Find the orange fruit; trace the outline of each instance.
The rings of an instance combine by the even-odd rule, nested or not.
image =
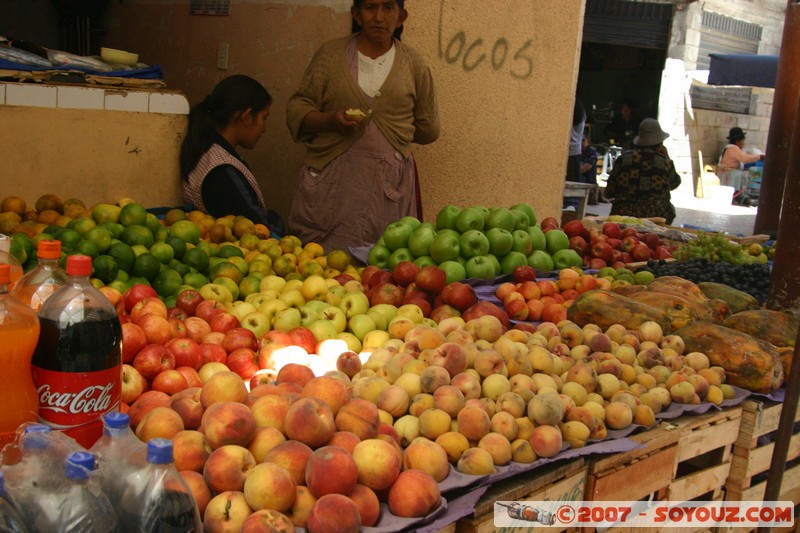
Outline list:
[[[351,264],[351,258],[349,254],[345,251],[340,249],[336,249],[328,253],[326,257],[328,267],[338,270],[343,271]]]
[[[235,245],[225,245],[221,246],[217,252],[216,256],[222,258],[239,257],[243,258],[244,254],[240,248]]]
[[[254,232],[255,224],[249,219],[245,217],[237,217],[234,222],[233,228],[232,229],[233,233],[237,238],[241,238],[243,236]]]
[[[49,210],[54,210],[63,213],[63,203],[61,199],[57,196],[53,194],[44,194],[37,199],[35,203],[35,210],[38,212]]]
[[[86,207],[84,203],[80,199],[74,198],[70,198],[63,203],[63,214],[72,218],[76,218],[82,215]]]
[[[244,276],[238,266],[228,261],[220,261],[209,268],[209,277],[212,279],[223,277],[233,280],[237,286],[240,283]]]
[[[11,211],[7,211],[0,214],[0,233],[7,234],[11,233],[12,228],[21,223],[22,219],[20,215],[15,212]]]
[[[20,216],[24,215],[27,208],[25,200],[20,197],[11,195],[4,198],[0,204],[0,211],[5,212],[13,212]]]
[[[182,220],[187,220],[187,214],[181,208],[175,208],[168,211],[165,216],[165,222],[167,226],[171,226],[175,223]]]

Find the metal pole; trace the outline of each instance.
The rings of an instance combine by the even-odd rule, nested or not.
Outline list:
[[[784,184],[787,180],[787,175],[796,176],[788,173],[787,165],[790,154],[790,145],[798,95],[800,94],[800,69],[796,68],[797,59],[800,55],[800,0],[788,0],[786,11],[772,111],[770,122],[762,184],[759,193],[759,204],[754,226],[754,233],[774,233],[778,228],[784,191]]]

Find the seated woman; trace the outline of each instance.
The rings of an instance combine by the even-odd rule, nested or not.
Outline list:
[[[262,193],[254,175],[236,150],[237,145],[251,150],[265,131],[265,121],[269,115],[272,98],[265,88],[257,81],[245,75],[233,75],[220,81],[209,95],[190,110],[187,134],[182,143],[180,157],[180,169],[183,182],[184,199],[196,208],[218,218],[229,214],[245,216],[256,224],[263,224],[279,235],[284,233],[284,222],[278,214],[267,209]]]
[[[670,225],[676,216],[675,208],[670,200],[670,192],[679,186],[681,180],[662,143],[670,135],[663,131],[656,119],[648,118],[640,123],[638,135],[633,139],[634,149],[624,151],[614,162],[614,166],[608,178],[605,195],[612,203],[611,214],[643,218],[650,217],[663,217]]]
[[[745,165],[764,160],[764,154],[747,153],[743,151],[746,136],[741,127],[734,127],[729,130],[728,143],[721,151],[716,173],[722,185],[734,187],[734,203],[744,203],[747,199],[744,193],[748,185],[749,172],[745,169]]]

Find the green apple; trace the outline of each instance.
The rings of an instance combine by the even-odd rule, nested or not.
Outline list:
[[[456,220],[456,230],[461,233],[463,233],[471,229],[483,230],[485,223],[484,214],[478,207],[470,207],[461,211]]]
[[[563,230],[557,229],[552,229],[545,234],[547,251],[552,255],[559,250],[564,250],[569,248],[569,238]]]
[[[448,260],[440,263],[438,266],[444,270],[446,275],[446,283],[448,284],[456,281],[460,281],[467,278],[465,266],[455,260]]]
[[[363,341],[367,333],[377,329],[375,322],[369,314],[358,314],[351,317],[348,321],[348,330],[361,340]]]
[[[388,268],[392,270],[401,262],[406,261],[411,262],[414,260],[414,256],[413,256],[408,248],[403,247],[395,250],[391,253],[388,262]]]
[[[450,260],[453,260],[460,255],[459,237],[453,233],[443,232],[439,232],[434,239],[430,247],[430,254],[434,261],[438,263]]]
[[[512,234],[514,241],[512,248],[513,251],[519,252],[527,257],[533,250],[532,240],[529,233],[525,230],[514,230]]]
[[[433,258],[428,255],[422,256],[415,258],[414,262],[419,268],[430,265],[431,266],[437,266],[436,262]]]
[[[226,277],[221,276],[214,279],[212,283],[224,286],[231,292],[232,300],[233,301],[239,300],[239,287],[233,279]]]
[[[414,229],[408,240],[408,249],[414,257],[418,257],[430,255],[430,247],[437,233],[435,227],[429,223],[422,223]]]
[[[598,271],[597,276],[598,278],[603,277],[608,277],[615,278],[616,274],[616,269],[612,267],[608,266],[602,268]]]
[[[531,225],[528,214],[524,211],[518,208],[510,209],[515,218],[515,229],[527,230]]]
[[[484,220],[484,228],[485,226],[485,222],[490,214],[490,210],[486,207],[482,205],[474,205],[476,206],[471,206],[475,209],[479,210],[483,216]]]
[[[583,265],[583,261],[580,255],[575,251],[571,249],[558,250],[555,254],[552,255],[554,268],[559,270],[575,266],[576,267],[580,267]]]
[[[391,304],[382,303],[371,307],[369,311],[375,311],[381,313],[385,318],[386,323],[390,322],[397,314],[398,308]]]
[[[399,307],[397,311],[396,317],[404,317],[409,319],[416,324],[421,323],[424,318],[424,314],[422,310],[418,305],[414,304],[404,304]]]
[[[233,302],[232,306],[229,311],[232,314],[241,322],[245,315],[257,311],[257,307],[251,303],[244,301],[238,300],[240,301]]]
[[[388,262],[391,252],[385,245],[376,244],[370,249],[367,260],[368,264],[377,266],[382,269],[388,268]]]
[[[257,309],[267,299],[265,294],[262,292],[258,292],[247,295],[244,301],[253,304]]]
[[[338,284],[332,286],[328,288],[328,292],[325,296],[325,302],[332,306],[338,306],[341,300],[346,293],[347,292],[344,286]]]
[[[339,333],[336,338],[341,340],[345,342],[347,349],[356,353],[360,353],[362,349],[362,345],[361,340],[351,333],[345,331]]]
[[[472,257],[468,260],[465,267],[466,275],[468,278],[487,279],[493,279],[496,274],[493,262],[490,258],[484,255],[480,255]]]
[[[328,339],[336,338],[339,332],[331,321],[323,319],[319,319],[306,326],[314,335],[318,343]]]
[[[343,310],[347,319],[348,319],[357,314],[365,314],[370,307],[368,297],[364,292],[358,291],[348,292],[342,299],[338,307]]]
[[[248,329],[253,332],[257,339],[261,339],[271,328],[270,320],[266,315],[257,311],[253,311],[243,317],[240,321],[241,327]]]
[[[204,299],[209,299],[216,300],[224,304],[231,304],[233,300],[233,296],[229,288],[219,284],[213,283],[208,283],[198,290]]]
[[[524,212],[528,215],[529,220],[529,224],[532,226],[536,225],[538,220],[537,215],[534,208],[528,203],[519,203],[511,206],[511,210],[518,209]]]
[[[460,254],[463,257],[468,259],[477,256],[483,256],[489,252],[490,246],[489,240],[483,232],[478,230],[468,230],[462,234],[459,240]]]
[[[289,307],[281,300],[275,298],[273,299],[268,299],[257,308],[257,310],[265,315],[270,319],[270,323],[273,323],[276,315],[279,311]]]
[[[504,274],[511,274],[517,266],[519,266],[527,264],[527,258],[522,252],[512,251],[507,254],[500,260],[501,266],[501,272]]]
[[[511,251],[514,241],[514,239],[510,231],[502,228],[491,228],[485,233],[490,245],[489,252],[495,256],[500,257]]]
[[[436,217],[436,228],[439,230],[447,228],[452,229],[456,229],[456,220],[462,209],[454,205],[447,205],[439,211]]]
[[[306,301],[315,300],[322,300],[328,291],[328,284],[324,277],[317,275],[310,275],[303,281],[300,289]]]
[[[322,319],[327,320],[334,324],[338,332],[344,332],[347,326],[347,320],[344,311],[338,307],[331,305],[319,312],[319,318]]]
[[[417,217],[409,216],[405,216],[398,220],[398,222],[403,223],[409,225],[414,229],[416,229],[421,223],[421,222]]]
[[[526,262],[538,272],[549,272],[555,269],[552,257],[545,250],[534,250],[528,257]]]
[[[360,351],[367,352],[372,352],[384,346],[391,338],[391,337],[387,331],[379,330],[374,330],[367,333],[362,342],[362,347]]]
[[[288,290],[284,289],[279,296],[279,299],[286,303],[287,307],[295,307],[299,308],[305,304],[305,300],[300,289],[290,289]]]
[[[406,248],[408,244],[408,239],[415,228],[416,227],[399,221],[388,224],[384,230],[382,237],[385,245],[391,252],[400,248]]]
[[[510,232],[515,230],[516,220],[510,209],[501,207],[497,207],[490,210],[486,224],[488,228],[501,228]]]
[[[375,324],[375,328],[381,330],[386,330],[388,325],[388,321],[384,315],[379,311],[375,311],[374,308],[370,308],[367,313],[373,320]]]
[[[292,329],[301,325],[302,316],[299,308],[293,307],[289,307],[277,311],[274,316],[272,327],[277,330],[287,332]]]
[[[332,305],[322,300],[308,300],[305,305],[319,312],[320,312]]]
[[[264,277],[261,281],[259,287],[259,291],[270,290],[274,290],[280,293],[286,283],[286,279],[282,277],[278,276],[274,274],[271,274]]]
[[[299,306],[299,310],[301,315],[301,326],[307,327],[313,322],[319,319],[319,311],[311,306],[307,304],[300,307]]]
[[[541,227],[536,225],[533,225],[528,228],[528,232],[531,237],[532,244],[534,250],[546,250],[546,239]]]
[[[501,266],[500,262],[497,256],[491,253],[486,255],[492,263],[494,267],[495,276],[499,275],[500,274],[502,269]]]

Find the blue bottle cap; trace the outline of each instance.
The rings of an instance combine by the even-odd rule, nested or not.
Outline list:
[[[168,464],[173,462],[173,445],[170,439],[156,438],[148,441],[147,452],[147,462],[153,464]]]
[[[22,448],[25,450],[43,450],[49,447],[50,443],[48,434],[51,432],[51,428],[44,424],[32,424],[25,427],[24,434],[22,438]]]
[[[103,417],[103,421],[107,427],[115,429],[122,429],[128,427],[130,424],[130,418],[128,414],[119,412],[110,412]]]
[[[51,427],[45,424],[30,424],[25,427],[24,433],[27,434],[36,432],[41,433],[47,433],[51,431]]]
[[[95,458],[92,453],[80,451],[69,454],[66,464],[66,476],[71,479],[83,479],[88,477],[88,473],[94,469],[95,465]]]
[[[4,474],[0,469],[0,498],[3,498],[5,495],[5,483]]]

